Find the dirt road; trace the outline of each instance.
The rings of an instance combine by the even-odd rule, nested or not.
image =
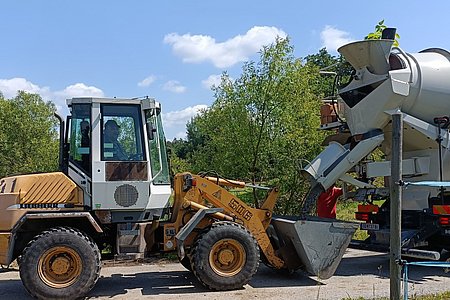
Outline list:
[[[388,255],[358,250],[348,249],[335,275],[327,280],[319,280],[314,277],[310,277],[301,272],[290,274],[272,270],[262,265],[253,280],[241,290],[226,292],[212,292],[200,286],[194,276],[183,268],[180,264],[163,262],[154,264],[143,264],[132,266],[117,266],[103,267],[100,280],[88,296],[92,299],[189,299],[195,300],[208,299],[246,299],[338,299],[363,297],[367,298],[382,297],[389,297],[389,260]],[[411,267],[409,273],[409,295],[427,294],[450,290],[450,274],[444,273],[441,268]],[[22,286],[17,270],[0,271],[0,299],[31,299]]]

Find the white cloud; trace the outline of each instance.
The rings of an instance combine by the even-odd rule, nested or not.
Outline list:
[[[164,127],[172,127],[181,125],[185,125],[189,120],[195,116],[201,111],[206,109],[208,105],[201,104],[190,107],[188,107],[182,110],[177,111],[173,111],[165,113],[162,114],[164,125]]]
[[[234,79],[227,74],[212,74],[206,79],[201,82],[204,88],[209,89],[213,88],[213,86],[219,86],[222,82],[222,76],[226,76],[226,79],[228,83],[231,83]]]
[[[174,137],[174,138],[179,139],[186,139],[187,137],[187,132],[185,131],[179,131],[181,132],[177,132]]]
[[[100,89],[96,87],[92,86],[88,86],[83,83],[78,83],[68,86],[63,90],[52,93],[53,100],[56,104],[60,113],[66,114],[67,110],[66,103],[66,99],[77,97],[105,97],[104,92]]]
[[[22,90],[30,93],[43,94],[49,94],[49,87],[40,87],[32,82],[28,81],[24,78],[13,78],[11,79],[0,79],[0,90],[5,98],[12,98],[17,95],[17,91]]]
[[[209,89],[210,89],[214,86],[219,86],[221,82],[221,74],[212,74],[214,75],[210,75],[207,79],[203,80],[202,79],[202,84],[204,88]]]
[[[154,81],[155,83],[156,77],[155,75],[151,75],[147,77],[138,83],[138,86],[141,87],[146,87],[150,86]]]
[[[162,114],[164,128],[166,133],[166,137],[170,140],[174,139],[172,138],[184,139],[186,138],[186,134],[185,130],[181,132],[180,128],[184,129],[187,122],[191,120],[195,116],[203,110],[207,109],[207,105],[200,104],[190,107],[188,107],[182,110],[176,111],[167,112]]]
[[[185,92],[187,88],[184,86],[180,84],[181,83],[175,80],[170,80],[163,85],[163,89],[174,93],[183,93]]]
[[[336,52],[337,49],[342,46],[353,41],[353,39],[351,38],[349,33],[338,29],[334,27],[327,25],[321,32],[320,34],[322,42],[322,46],[327,48],[326,49],[330,52]]]
[[[174,54],[182,58],[183,62],[190,63],[198,63],[206,61],[212,62],[216,67],[221,68],[229,67],[239,62],[248,60],[249,56],[259,51],[263,46],[274,42],[277,36],[284,38],[287,36],[285,32],[275,27],[261,26],[255,26],[249,30],[243,35],[238,35],[224,42],[217,42],[213,37],[205,35],[193,35],[189,34],[180,35],[176,33],[167,34],[164,39],[164,43],[171,44]]]
[[[55,92],[54,94],[61,97],[65,98],[82,97],[104,97],[104,94],[102,90],[96,87],[92,86],[88,86],[83,83],[76,83],[65,88],[64,90]]]
[[[23,78],[13,78],[11,79],[0,79],[0,90],[5,98],[12,98],[16,96],[18,90],[22,90],[31,93],[39,94],[44,100],[53,102],[56,106],[60,114],[66,115],[68,111],[65,100],[73,97],[104,97],[104,94],[102,90],[96,87],[87,85],[83,83],[78,83],[68,86],[62,90],[58,91],[51,91],[49,87],[41,87]]]

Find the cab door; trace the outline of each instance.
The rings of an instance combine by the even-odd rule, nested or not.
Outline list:
[[[96,103],[93,107],[93,114],[97,116],[94,125],[94,133],[97,137],[93,153],[93,210],[126,210],[125,215],[115,214],[119,219],[123,218],[127,221],[139,220],[141,213],[147,205],[149,198],[149,170],[148,161],[145,149],[142,116],[140,105],[134,104],[118,104]],[[113,123],[117,131],[111,135],[110,128]]]
[[[69,137],[69,148],[68,175],[76,184],[82,188],[84,195],[84,205],[91,206],[91,187],[92,165],[91,136],[91,103],[78,103],[72,105],[71,109],[72,113],[70,120],[70,128],[68,133]]]

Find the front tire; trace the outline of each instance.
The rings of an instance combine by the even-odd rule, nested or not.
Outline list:
[[[192,255],[192,270],[200,282],[207,287],[214,290],[228,290],[241,288],[248,283],[257,270],[259,265],[259,248],[256,241],[250,232],[241,225],[231,222],[217,222],[212,225],[210,230],[200,236],[195,245]]]
[[[22,281],[28,292],[34,297],[41,299],[74,299],[83,297],[91,290],[97,281],[100,273],[101,264],[100,259],[100,252],[97,246],[89,236],[76,229],[67,227],[59,227],[43,232],[34,238],[27,246],[22,255],[19,270]]]

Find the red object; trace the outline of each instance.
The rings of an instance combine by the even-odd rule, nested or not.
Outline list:
[[[433,213],[436,214],[450,214],[450,205],[433,205]]]
[[[376,205],[370,204],[358,204],[358,212],[363,213],[378,213],[379,209],[380,208]]]
[[[336,218],[336,206],[337,198],[343,194],[343,193],[342,189],[334,186],[332,186],[320,195],[317,201],[317,213],[319,217],[328,218]]]
[[[369,213],[363,212],[356,212],[355,215],[355,219],[368,222],[369,220]]]
[[[450,219],[449,217],[445,217],[441,216],[439,218],[439,224],[443,226],[447,226],[450,225]]]

